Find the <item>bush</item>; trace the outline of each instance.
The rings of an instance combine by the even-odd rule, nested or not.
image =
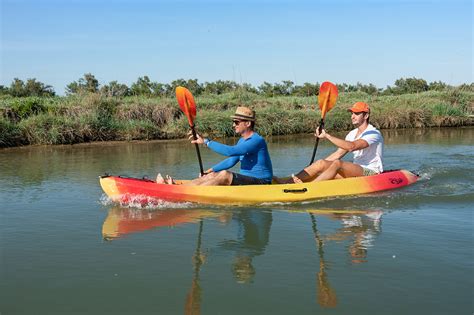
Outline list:
[[[29,97],[25,98],[14,98],[10,104],[10,108],[12,113],[15,120],[19,120],[27,118],[31,116],[40,114],[46,112],[47,108],[44,104],[44,99],[37,97]]]
[[[432,109],[432,115],[435,116],[463,116],[463,112],[461,108],[457,107],[453,107],[452,105],[442,103],[435,105]]]
[[[460,111],[461,112],[467,112],[474,103],[473,96],[472,98],[472,93],[467,92],[467,91],[460,88],[453,88],[448,91],[448,93],[444,94],[444,95],[443,99],[450,103],[452,107],[457,107]]]
[[[21,129],[16,125],[8,120],[0,117],[0,147],[7,147],[18,146],[22,145],[27,144],[22,137]]]

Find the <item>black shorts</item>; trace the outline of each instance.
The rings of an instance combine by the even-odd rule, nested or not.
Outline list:
[[[232,180],[231,185],[258,185],[271,184],[271,181],[263,179],[255,178],[256,177],[247,176],[237,173],[232,172],[233,177]]]

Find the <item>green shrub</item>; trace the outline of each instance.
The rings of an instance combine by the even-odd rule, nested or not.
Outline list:
[[[21,129],[15,124],[4,118],[0,117],[0,147],[7,147],[18,146],[22,145],[27,144],[22,137]]]
[[[435,105],[432,109],[432,115],[435,116],[460,116],[460,117],[465,115],[464,111],[460,108],[459,107],[455,107],[449,104],[440,103]]]
[[[44,99],[37,97],[28,97],[24,98],[17,98],[12,101],[10,105],[14,115],[20,119],[24,119],[34,115],[37,115],[45,112],[47,108],[44,104]]]
[[[461,112],[466,113],[474,103],[474,99],[473,94],[472,92],[469,92],[460,88],[453,88],[443,95],[443,99],[450,103],[452,106],[458,108]]]

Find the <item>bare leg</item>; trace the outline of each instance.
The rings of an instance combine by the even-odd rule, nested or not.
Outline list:
[[[194,185],[201,186],[222,185],[230,185],[232,181],[232,173],[224,170],[225,171],[215,172],[211,173],[195,179],[183,185]]]
[[[361,176],[363,175],[363,171],[362,167],[356,164],[339,160],[334,160],[336,161],[331,162],[330,166],[313,181],[320,181],[333,179],[337,177],[344,177],[342,178]]]
[[[156,183],[161,184],[168,184],[172,185],[176,184],[176,183],[172,177],[168,175],[166,175],[166,178],[162,178],[164,177],[160,174],[159,172],[156,178]],[[189,184],[184,184],[187,185],[199,185],[199,183],[204,181],[207,180],[207,176],[214,176],[212,175],[216,173],[212,173],[195,179],[190,182]]]
[[[334,161],[329,161],[321,159],[315,162],[304,169],[309,175],[311,178],[315,178],[320,174],[326,170],[328,168],[329,168]]]
[[[231,185],[233,177],[231,172],[224,170],[223,171],[217,172],[215,176],[210,177],[206,180],[200,183],[199,185],[206,186],[211,186],[218,185],[227,186]]]
[[[342,165],[338,173],[340,175],[344,178],[351,177],[357,177],[362,176],[364,175],[364,171],[363,169],[360,165],[349,162],[342,162]]]
[[[297,174],[290,177],[283,178],[279,178],[275,177],[272,179],[276,182],[280,184],[290,183],[305,182],[309,182],[314,180],[318,175],[324,171],[331,165],[332,161],[322,160],[318,160],[301,171]]]
[[[189,185],[202,185],[202,183],[210,180],[210,179],[215,177],[219,173],[215,172],[211,172],[213,173],[210,173],[195,179],[190,182]]]

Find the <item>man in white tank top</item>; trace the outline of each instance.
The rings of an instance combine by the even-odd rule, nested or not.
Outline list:
[[[344,140],[331,135],[323,129],[320,134],[316,128],[316,136],[322,139],[327,139],[339,148],[324,159],[315,162],[297,174],[287,178],[273,178],[277,183],[306,182],[327,180],[337,178],[342,178],[373,175],[383,172],[383,166],[382,162],[384,141],[380,131],[369,123],[370,111],[369,105],[363,102],[357,102],[347,111],[351,112],[351,117],[352,123],[356,128],[350,132]],[[353,162],[348,162],[340,160],[349,152],[353,152]]]

